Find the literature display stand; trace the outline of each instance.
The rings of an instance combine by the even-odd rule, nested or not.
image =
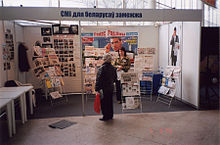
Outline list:
[[[98,69],[102,64],[103,63],[102,56],[104,55],[105,51],[105,49],[101,48],[95,48],[92,46],[86,46],[85,49],[84,53],[85,63],[84,72],[85,70],[85,76],[84,81],[86,97],[86,103],[88,99],[89,94],[90,95],[94,95],[95,93],[95,88],[96,76]]]
[[[176,88],[176,82],[180,73],[180,68],[175,66],[167,66],[165,75],[164,76],[162,80],[162,84],[158,91],[158,96],[156,102],[161,102],[166,104],[170,107],[171,104],[173,99],[175,98]]]
[[[34,46],[34,50],[35,54],[33,62],[34,62],[34,72],[36,76],[36,77],[40,78],[45,85],[45,96],[47,101],[49,92],[50,96],[51,105],[53,105],[53,100],[56,99],[63,97],[63,94],[59,94],[63,92],[63,88],[61,87],[65,84],[64,83],[62,78],[63,74],[60,68],[59,64],[59,60],[53,48],[42,48],[38,46]],[[67,97],[65,97],[65,100],[68,101]]]
[[[141,113],[142,111],[142,105],[140,93],[140,85],[138,77],[138,73],[130,72],[131,73],[127,72],[129,73],[122,73],[121,76],[122,94],[122,112],[126,111],[127,110],[140,109]]]

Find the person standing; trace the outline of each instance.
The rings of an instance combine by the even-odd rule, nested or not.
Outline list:
[[[116,82],[117,78],[116,69],[111,63],[112,59],[111,54],[108,53],[103,56],[104,62],[100,68],[99,68],[96,79],[95,90],[98,94],[99,91],[101,98],[101,108],[103,116],[103,117],[98,120],[105,121],[113,119],[113,98],[114,82]]]
[[[172,66],[176,66],[177,58],[177,52],[178,50],[176,49],[179,49],[179,38],[177,34],[176,36],[176,27],[174,27],[174,31],[170,42],[170,45],[172,45],[171,54],[171,64]]]
[[[108,52],[113,51],[118,52],[119,55],[117,56],[119,57],[120,54],[119,54],[119,50],[122,48],[123,42],[120,37],[111,37],[110,40],[111,43],[109,43],[105,46],[106,50],[106,53],[110,53]],[[119,77],[116,81],[116,93],[117,101],[120,105],[121,103],[121,85]],[[118,69],[117,74],[118,72],[118,78],[119,76],[119,72],[120,72]]]
[[[131,60],[127,57],[126,52],[124,47],[121,47],[120,51],[119,49],[119,58],[117,58],[115,62],[115,66],[117,67],[117,74],[116,89],[117,100],[120,105],[122,103],[121,88],[121,77],[120,77],[122,72],[128,72],[128,69],[129,71],[131,65],[130,61]],[[123,98],[123,102],[125,101]]]

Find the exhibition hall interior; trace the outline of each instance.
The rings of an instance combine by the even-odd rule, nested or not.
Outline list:
[[[220,144],[219,87],[219,80],[220,0],[93,0],[2,0],[0,6],[0,125],[0,144],[7,145],[48,145],[61,144],[80,145],[106,144],[157,145],[198,145],[205,144],[216,145]],[[111,118],[105,119],[105,116],[110,114]]]

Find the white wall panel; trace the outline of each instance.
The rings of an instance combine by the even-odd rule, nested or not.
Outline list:
[[[5,80],[6,82],[6,78],[5,75],[6,77],[6,72],[4,71],[3,56],[2,57],[3,51],[3,46],[2,46],[4,42],[4,36],[3,25],[3,21],[0,21],[0,87],[3,87],[4,85]]]
[[[183,100],[198,107],[199,101],[199,95],[198,91],[199,87],[199,74],[200,46],[200,23],[198,22],[184,22],[183,25],[183,54],[182,73],[182,86],[183,84],[182,91],[182,96]]]
[[[159,50],[158,52],[159,44],[159,27],[151,26],[147,26],[145,27],[138,27],[139,37],[139,42],[138,47],[149,48],[154,48],[156,49],[156,53],[154,59],[154,70],[156,71],[158,70],[158,66],[159,62],[158,63]]]
[[[169,40],[168,36],[169,32],[169,25],[162,25],[161,27],[160,25],[159,32],[159,47],[158,51],[159,55],[159,66],[160,70],[164,72],[164,70],[168,64],[168,57],[169,59],[168,53],[169,49],[168,44],[169,46]]]

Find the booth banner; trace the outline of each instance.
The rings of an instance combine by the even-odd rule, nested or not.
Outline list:
[[[105,48],[105,46],[109,43],[111,43],[111,38],[114,37],[120,37],[123,42],[123,47],[125,47],[126,51],[132,52],[136,54],[137,54],[138,42],[138,32],[123,32],[108,30],[100,32],[86,33],[82,33],[82,46],[83,50],[85,50],[85,46],[94,46],[94,48]],[[113,51],[113,49],[110,50]]]

